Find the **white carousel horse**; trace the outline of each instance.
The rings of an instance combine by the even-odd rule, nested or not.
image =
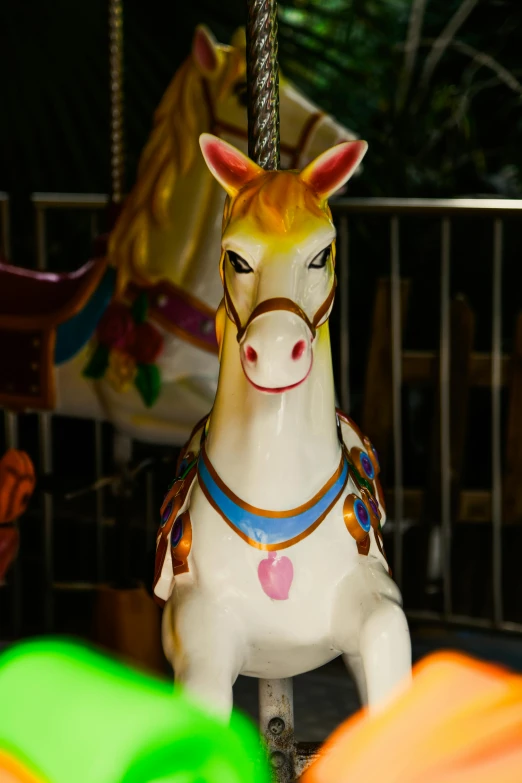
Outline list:
[[[239,674],[269,679],[287,678],[320,666],[341,654],[354,675],[363,701],[376,706],[411,675],[411,645],[399,591],[389,574],[380,533],[385,511],[378,476],[378,459],[370,443],[350,419],[336,410],[328,320],[335,294],[335,230],[326,199],[349,179],[366,151],[365,142],[345,142],[322,154],[301,172],[265,172],[232,146],[206,133],[200,142],[208,168],[229,195],[225,207],[220,268],[225,293],[216,318],[221,364],[216,398],[209,417],[195,428],[162,507],[162,522],[158,536],[154,592],[159,602],[166,602],[163,619],[163,645],[179,683],[226,715],[232,706],[232,685]]]
[[[0,264],[0,338],[7,349],[0,363],[0,406],[16,410],[51,410],[64,415],[108,419],[127,435],[143,441],[183,445],[194,425],[213,404],[219,368],[213,318],[221,297],[221,285],[215,262],[219,252],[224,195],[199,155],[198,138],[206,130],[240,144],[246,152],[247,143],[245,34],[237,33],[232,46],[218,45],[205,27],[197,28],[191,53],[174,77],[156,112],[153,130],[141,158],[137,182],[126,201],[109,240],[107,257],[97,259],[71,275],[38,274]],[[296,168],[333,144],[354,136],[330,117],[325,115],[282,77],[280,96],[282,141],[282,165]]]

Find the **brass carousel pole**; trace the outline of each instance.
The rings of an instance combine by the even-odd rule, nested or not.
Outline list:
[[[112,221],[116,220],[124,198],[125,181],[124,134],[123,62],[123,0],[109,0],[109,63],[110,67],[111,133],[111,191]],[[132,482],[129,474],[132,455],[132,439],[122,432],[115,431],[113,443],[113,454],[116,467],[122,473],[117,492],[121,504],[118,525],[120,534],[119,571],[117,581],[119,587],[127,588],[131,587],[131,553],[130,532],[128,515],[131,511],[132,497]]]
[[[111,116],[110,120],[111,136],[111,199],[113,204],[118,205],[122,203],[125,186],[124,133],[123,71],[123,0],[109,0],[109,39],[110,95]]]
[[[280,163],[278,44],[277,39],[277,0],[247,0],[248,13],[246,33],[247,47],[248,131],[248,149],[250,158],[266,170],[278,170]],[[275,680],[259,680],[259,714],[260,730],[268,746],[275,780],[279,783],[289,783],[295,779],[295,757],[292,678]]]

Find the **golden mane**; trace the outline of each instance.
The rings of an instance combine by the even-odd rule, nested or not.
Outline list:
[[[276,235],[283,235],[293,228],[296,224],[307,223],[310,215],[326,218],[333,222],[332,212],[328,204],[305,183],[299,177],[299,171],[278,171],[265,172],[247,185],[233,198],[227,196],[224,208],[222,227],[223,233],[230,223],[237,221],[250,220],[261,233],[272,233]],[[223,266],[226,253],[223,249],[220,259],[220,274],[223,282]],[[335,268],[336,250],[335,239],[332,243],[332,262]]]
[[[118,292],[122,290],[135,271],[147,269],[150,231],[166,228],[171,218],[169,205],[178,177],[187,173],[199,152],[199,135],[209,129],[210,119],[204,93],[202,78],[193,57],[189,55],[172,79],[154,115],[153,129],[140,158],[137,180],[125,202],[109,241],[108,250],[110,263],[118,268]],[[234,73],[240,71],[245,55],[244,48],[240,45],[235,47],[218,46],[223,56],[223,63],[217,80],[230,85]],[[237,33],[234,42],[240,43]]]
[[[284,234],[302,221],[307,221],[309,215],[323,217],[329,214],[324,202],[299,176],[297,171],[270,171],[254,179],[251,183],[244,187],[232,201],[227,212],[227,223],[248,218],[255,221],[261,230],[268,233]]]

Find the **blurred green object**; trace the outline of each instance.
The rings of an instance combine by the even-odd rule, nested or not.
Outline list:
[[[140,673],[83,646],[59,640],[47,640],[19,644],[0,655],[0,781],[6,772],[10,781],[52,783],[267,783],[270,778],[257,729],[245,718],[236,712],[228,725],[207,714],[169,684]],[[17,761],[21,770],[13,776]]]

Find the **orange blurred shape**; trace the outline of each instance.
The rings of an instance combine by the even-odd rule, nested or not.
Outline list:
[[[496,666],[480,662],[459,653],[443,652],[429,656],[414,668],[413,684],[379,712],[361,711],[341,726],[326,742],[319,757],[304,774],[302,783],[418,783],[520,783],[522,779],[522,677]]]
[[[43,779],[30,772],[28,768],[8,753],[0,748],[0,783],[44,783]]]
[[[0,461],[0,524],[10,523],[24,513],[35,488],[35,472],[33,464],[30,458],[25,452],[9,448]]]
[[[19,539],[19,532],[15,527],[9,526],[0,526],[0,586],[4,583],[6,574],[9,567],[15,559],[18,551]]]

